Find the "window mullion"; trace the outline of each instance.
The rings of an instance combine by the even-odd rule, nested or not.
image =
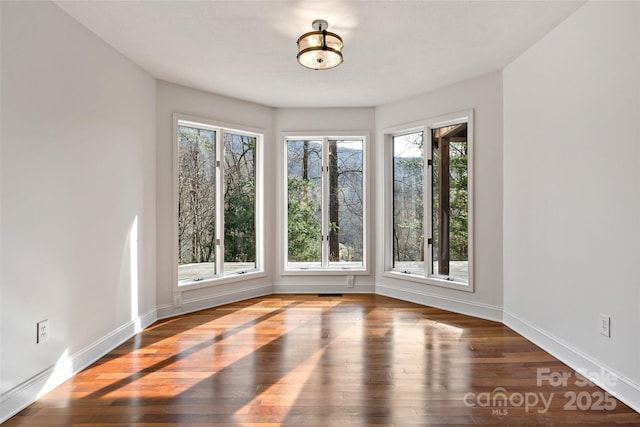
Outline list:
[[[322,194],[321,216],[322,220],[322,255],[321,264],[322,268],[328,268],[329,262],[329,216],[328,206],[329,204],[329,178],[328,169],[329,161],[328,138],[322,138],[322,176],[321,180]]]
[[[431,128],[425,127],[423,136],[423,140],[426,140],[424,158],[424,167],[423,192],[426,196],[424,206],[424,218],[426,219],[423,224],[424,246],[424,251],[426,252],[424,270],[425,277],[429,277],[433,272],[433,252],[432,248],[433,242],[433,148],[433,142]]]
[[[218,276],[224,276],[224,160],[224,147],[225,133],[223,129],[219,129],[216,133],[216,199],[215,203],[216,219],[216,265]]]

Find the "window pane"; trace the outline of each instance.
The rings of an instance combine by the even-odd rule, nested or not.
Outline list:
[[[178,126],[178,159],[179,163],[178,192],[179,201],[178,210],[178,280],[202,280],[216,276],[215,253],[215,221],[216,211],[215,200],[216,170],[215,166],[216,154],[215,144],[216,140],[216,131],[185,126]]]
[[[224,274],[235,274],[256,268],[256,220],[255,216],[256,192],[256,170],[255,166],[256,148],[256,137],[229,133],[224,133],[224,160],[225,164],[224,171]]]
[[[329,145],[329,263],[332,267],[350,268],[363,266],[363,140],[340,141],[330,140]]]
[[[434,275],[444,276],[455,281],[468,283],[468,168],[467,123],[455,125],[432,130],[432,157],[433,161],[432,192],[432,215],[433,219],[432,228],[433,243],[432,248],[432,271]]]
[[[322,141],[305,141],[297,140],[287,142],[288,216],[288,267],[299,268],[317,268],[321,266],[321,211]]]
[[[420,274],[424,274],[424,235],[423,231],[424,209],[424,155],[423,132],[415,133],[393,137],[393,150],[394,154],[393,163],[393,267],[398,270]]]

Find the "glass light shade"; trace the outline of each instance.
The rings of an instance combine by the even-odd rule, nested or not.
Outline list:
[[[314,31],[305,34],[300,37],[297,42],[298,46],[298,53],[297,58],[299,63],[308,68],[319,70],[332,68],[341,64],[343,60],[341,51],[343,46],[342,39],[336,34],[325,31]]]

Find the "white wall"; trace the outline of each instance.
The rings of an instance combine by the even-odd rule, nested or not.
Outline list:
[[[506,68],[504,72],[504,305],[506,323],[574,367],[594,370],[605,367],[619,376],[618,385],[611,390],[640,411],[640,181],[639,30],[640,2],[589,2]],[[611,315],[611,339],[599,335],[599,313]]]
[[[332,133],[339,137],[341,133],[352,133],[358,136],[362,135],[368,138],[365,153],[369,154],[365,165],[369,183],[376,172],[372,153],[375,142],[374,130],[375,122],[375,108],[282,108],[276,110],[276,146],[277,161],[274,165],[277,171],[277,200],[286,201],[284,190],[284,148],[283,133],[292,132],[308,132],[307,136],[328,136]],[[375,224],[375,212],[369,208],[366,214],[371,227],[368,232],[369,243],[365,243],[368,251],[368,272],[354,274],[354,288],[348,288],[346,282],[347,274],[341,274],[282,274],[284,263],[284,246],[285,226],[282,219],[284,214],[284,203],[280,203],[276,208],[274,227],[277,231],[274,249],[276,254],[275,263],[274,291],[284,293],[298,292],[307,293],[321,293],[374,292],[375,288],[373,273],[375,265],[375,254],[372,240],[376,239]],[[375,191],[369,185],[367,197],[370,198],[369,207],[375,199]]]
[[[383,244],[382,232],[384,225],[382,214],[377,217],[376,253],[380,255],[376,273],[376,291],[383,294],[494,320],[501,320],[502,290],[502,77],[499,71],[405,100],[376,108],[376,134],[378,143],[374,155],[381,168],[383,129],[470,109],[474,109],[474,208],[475,292],[471,293],[385,277],[382,275],[384,266],[382,262]],[[384,185],[382,173],[376,173],[374,184],[380,194]],[[382,195],[378,194],[375,206],[375,212],[382,212],[384,207]]]
[[[157,303],[160,317],[165,317],[255,296],[271,293],[275,261],[275,251],[271,250],[275,236],[274,230],[275,218],[273,212],[276,207],[274,197],[270,196],[274,190],[275,180],[273,165],[275,161],[273,132],[274,124],[274,113],[272,108],[260,105],[213,94],[158,80],[156,97],[157,101],[156,113],[157,135],[157,197],[156,201],[157,223]],[[174,284],[177,279],[174,275],[173,266],[176,261],[174,251],[175,230],[173,183],[173,113],[183,114],[211,120],[225,124],[260,129],[264,134],[265,188],[265,239],[266,249],[265,268],[267,277],[228,284],[219,284],[199,289],[176,292],[183,302],[180,306],[174,307]]]
[[[1,189],[2,204],[1,247],[1,378],[2,405],[0,421],[31,401],[43,390],[56,385],[78,369],[155,319],[155,81],[51,3],[1,1],[2,70]],[[36,321],[50,320],[50,340],[36,345]]]

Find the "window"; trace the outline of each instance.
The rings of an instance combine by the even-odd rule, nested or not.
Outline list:
[[[471,289],[472,265],[472,202],[471,112],[437,120],[405,130],[396,130],[386,133],[386,140],[390,146],[387,150],[392,160],[390,166],[391,172],[390,199],[393,203],[389,213],[390,237],[391,242],[387,246],[389,272],[403,275],[407,278],[433,284]]]
[[[365,137],[343,138],[300,138],[286,137],[285,141],[286,161],[286,192],[287,196],[286,223],[287,235],[285,249],[286,270],[365,270],[365,193],[364,189]]]
[[[258,151],[262,139],[262,135],[218,127],[209,124],[177,119],[177,229],[178,284],[183,285],[243,274],[261,269],[260,248],[258,244],[260,223],[257,213],[259,209]]]
[[[431,207],[431,236],[429,258],[430,266],[429,271],[432,275],[446,279],[466,283],[469,279],[468,269],[469,263],[468,205],[468,161],[467,122],[431,129]]]
[[[393,254],[394,268],[409,272],[424,273],[424,152],[423,131],[401,135],[393,136]]]

